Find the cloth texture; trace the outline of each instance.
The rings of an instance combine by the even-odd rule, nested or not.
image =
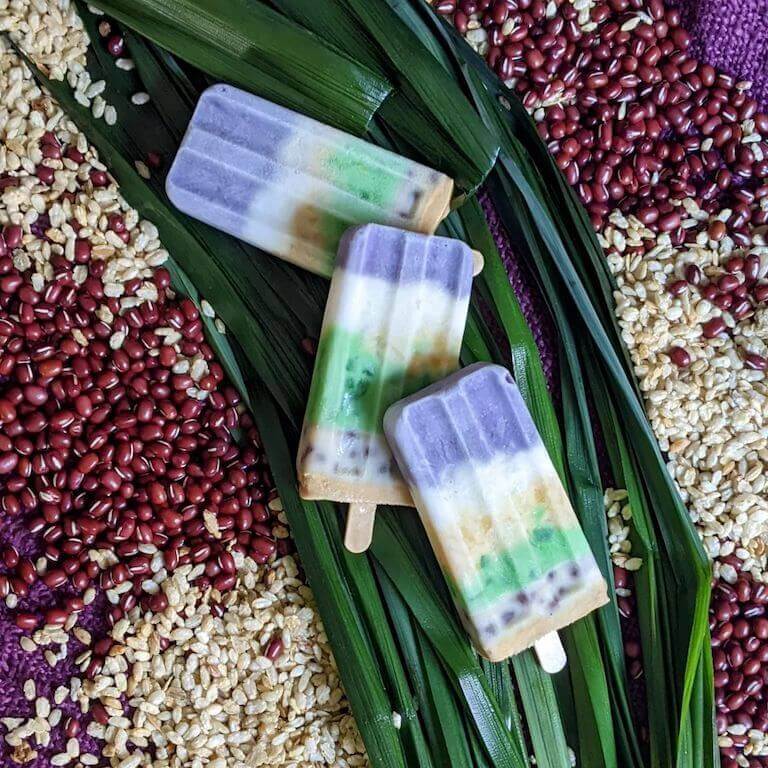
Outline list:
[[[702,60],[740,79],[753,81],[753,95],[758,101],[762,110],[768,108],[768,0],[676,0],[675,4],[680,9],[684,27],[691,35],[693,53]]]

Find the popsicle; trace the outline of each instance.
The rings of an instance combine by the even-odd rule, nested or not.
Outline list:
[[[351,521],[358,512],[364,529],[355,541],[349,541],[353,531],[347,525],[347,545],[355,552],[368,546],[375,504],[399,504],[413,506],[411,495],[396,467],[382,431],[382,417],[388,405],[457,369],[476,256],[464,243],[448,238],[418,234],[375,224],[353,227],[342,237],[324,318],[297,460],[300,494],[307,499],[325,499],[353,503]]]
[[[236,88],[221,84],[210,87],[202,94],[166,181],[166,192],[175,206],[189,215],[315,273],[330,277],[341,234],[352,225],[373,222],[431,234],[448,212],[454,183],[449,177],[389,151]]]
[[[497,662],[539,642],[546,654],[558,640],[553,633],[607,602],[607,589],[568,498],[510,372],[501,366],[480,363],[469,367],[391,406],[384,417],[385,434],[411,492],[460,614],[480,654]]]

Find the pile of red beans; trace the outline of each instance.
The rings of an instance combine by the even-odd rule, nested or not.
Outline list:
[[[436,12],[451,16],[459,31],[467,31],[473,13],[489,36],[488,62],[504,80],[515,79],[514,87],[531,111],[544,104],[537,126],[558,164],[587,207],[596,228],[601,226],[612,208],[635,214],[647,226],[670,233],[674,245],[684,242],[686,234],[681,225],[680,209],[672,206],[669,200],[692,197],[708,212],[731,208],[728,231],[737,242],[748,243],[747,226],[768,222],[768,212],[755,209],[751,203],[768,194],[768,142],[758,142],[766,157],[758,160],[750,145],[742,143],[744,119],[753,119],[756,131],[768,137],[768,114],[758,112],[757,105],[733,78],[688,55],[690,37],[680,26],[680,11],[665,6],[662,0],[612,0],[596,2],[589,15],[596,28],[585,33],[577,22],[579,13],[572,3],[556,0],[557,13],[547,18],[547,0],[434,0]],[[651,18],[637,22],[638,11]]]
[[[434,0],[435,11],[452,18],[458,29],[469,34],[478,25],[487,33],[489,64],[510,83],[537,120],[538,129],[558,164],[588,210],[595,229],[603,229],[612,210],[634,215],[652,232],[667,233],[673,246],[695,241],[700,228],[682,226],[687,213],[679,201],[689,199],[710,215],[724,214],[710,223],[707,234],[713,248],[727,235],[737,247],[750,247],[755,228],[768,224],[768,209],[760,204],[768,194],[768,119],[748,94],[744,84],[689,55],[690,36],[680,27],[680,12],[658,0],[597,0],[589,10],[590,32],[581,28],[584,20],[572,2],[555,0],[556,12],[548,15],[549,0]],[[734,320],[730,327],[723,317],[715,317],[702,326],[703,338],[717,338],[753,316],[756,306],[768,300],[768,286],[763,275],[755,279],[760,259],[756,256],[731,260],[728,269],[706,280],[700,270],[669,286],[674,294],[696,289]],[[690,354],[683,347],[671,347],[669,357],[680,368],[691,364]],[[746,355],[744,365],[755,370],[768,370],[768,359],[760,355]]]
[[[8,226],[0,237],[0,530],[8,535],[16,523],[37,536],[40,550],[23,557],[9,541],[0,542],[0,598],[13,593],[20,599],[15,622],[25,630],[66,623],[70,615],[84,609],[83,594],[92,586],[120,591],[110,617],[113,622],[138,603],[157,612],[166,606],[163,592],[148,593],[141,586],[158,568],[158,557],[167,571],[188,563],[204,565],[198,584],[228,590],[235,584],[234,550],[265,563],[288,544],[274,540],[268,503],[273,487],[251,417],[238,408],[239,399],[206,343],[198,310],[190,300],[168,300],[169,272],[158,268],[154,276],[159,298],[120,312],[120,300],[105,296],[101,278],[105,262],[90,258],[87,243],[78,249],[75,264],[53,255],[54,278],[39,292],[33,289],[29,272],[21,273],[13,266],[12,250],[21,245],[21,228]],[[41,614],[25,610],[24,600],[38,580],[54,591],[48,609]],[[198,381],[172,369],[180,357],[203,356],[209,372]],[[100,567],[89,551],[111,551],[114,562]],[[87,265],[88,277],[80,285],[72,278],[77,262]],[[105,304],[114,316],[110,325],[98,319],[96,309]],[[168,328],[179,332],[178,350],[164,342]],[[245,447],[240,447],[232,437],[236,428],[245,436]],[[134,294],[141,280],[125,283],[126,295]],[[113,350],[109,339],[125,333],[123,343]],[[209,393],[202,401],[195,396],[199,390]]]
[[[715,585],[710,613],[710,626],[712,637],[718,732],[730,738],[732,746],[722,747],[723,768],[735,768],[740,764],[735,760],[749,741],[749,730],[768,731],[768,585],[753,582],[748,576],[741,576],[733,586],[722,582]],[[749,766],[768,766],[768,759],[752,757]]]

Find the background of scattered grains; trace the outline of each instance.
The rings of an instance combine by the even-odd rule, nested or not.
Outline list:
[[[263,518],[275,517],[270,533],[278,540],[279,559],[275,562],[275,544],[269,538],[235,539],[234,558],[204,543],[185,557],[194,561],[184,566],[147,545],[148,573],[141,584],[142,598],[128,600],[118,559],[108,552],[92,550],[90,560],[113,575],[99,592],[88,586],[61,623],[38,624],[36,611],[49,609],[44,621],[58,622],[49,589],[67,583],[41,561],[31,565],[43,575],[21,602],[8,583],[25,564],[25,553],[39,552],[39,540],[25,529],[22,518],[3,518],[0,547],[7,576],[0,571],[0,702],[1,766],[90,766],[107,760],[112,766],[259,766],[366,766],[365,751],[340,684],[335,663],[310,593],[293,558],[284,555],[288,532],[279,501],[272,493]],[[96,320],[111,329],[107,345],[114,355],[131,342],[122,319],[167,291],[167,273],[158,270],[167,258],[154,228],[125,203],[82,133],[40,89],[0,37],[0,222],[4,248],[13,249],[13,269],[30,276],[31,289],[41,294],[59,275],[57,263],[64,258],[76,286],[98,279],[104,302],[95,310]],[[84,65],[88,41],[70,0],[0,0],[0,31],[12,31],[20,45],[56,79],[67,78],[79,101],[110,123],[118,117],[104,96],[105,82],[92,83]],[[170,328],[156,330],[174,360],[174,376],[189,377],[187,395],[193,400],[208,401],[216,368],[203,354],[185,355],[186,337]],[[215,543],[222,536],[215,514],[203,515],[204,533]],[[74,329],[74,341],[87,347],[89,339]],[[119,484],[120,480],[103,474],[102,482]],[[204,301],[203,310],[210,318],[214,310]]]

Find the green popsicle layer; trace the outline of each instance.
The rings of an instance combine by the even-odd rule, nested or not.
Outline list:
[[[590,553],[587,543],[580,528],[564,529],[547,524],[536,527],[531,533],[529,541],[521,542],[499,552],[487,553],[480,558],[477,575],[470,581],[458,586],[463,599],[470,608],[481,609],[511,593],[525,589],[555,568],[569,562],[578,560]]]
[[[306,416],[308,423],[348,430],[381,433],[384,412],[393,402],[426,386],[434,380],[436,372],[428,366],[413,366],[418,360],[418,352],[407,367],[398,361],[383,360],[369,349],[364,335],[333,326],[323,334],[319,346],[314,375],[315,381],[323,383],[312,386]]]
[[[368,152],[357,150],[353,152],[332,152],[321,163],[321,175],[333,187],[321,203],[299,206],[294,219],[294,229],[297,235],[313,241],[334,254],[343,234],[351,225],[372,216],[377,219],[386,212],[385,219],[389,220],[393,213],[407,217],[412,211],[406,207],[402,210],[393,210],[408,172],[408,164],[401,158],[395,156],[389,169],[374,166]],[[378,208],[383,213],[369,212],[368,205]],[[331,273],[333,260],[330,256],[326,272]],[[417,200],[411,201],[411,208],[415,207]]]
[[[322,175],[325,180],[357,199],[386,210],[391,208],[404,182],[409,177],[410,161],[398,156],[389,157],[387,168],[382,167],[375,154],[368,149],[369,145],[356,143],[352,151],[334,151],[328,154],[322,164]],[[337,199],[340,207],[349,199],[346,195]]]

